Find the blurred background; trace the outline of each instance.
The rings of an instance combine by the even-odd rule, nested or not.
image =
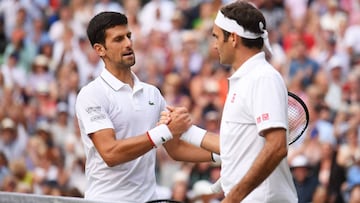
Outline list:
[[[27,193],[43,195],[82,197],[85,186],[84,164],[85,159],[74,110],[76,95],[80,88],[99,75],[105,66],[91,47],[86,35],[87,22],[100,11],[118,11],[127,15],[133,38],[133,45],[136,56],[136,63],[132,70],[144,81],[158,86],[170,106],[187,106],[196,124],[212,132],[218,132],[222,109],[227,93],[227,79],[232,71],[229,67],[219,64],[216,50],[212,46],[212,28],[214,18],[219,8],[232,0],[118,0],[0,0],[0,191]],[[310,125],[304,136],[289,148],[288,158],[301,202],[355,202],[360,200],[360,0],[250,0],[265,16],[271,44],[274,54],[267,59],[282,74],[289,90],[302,98],[310,109]],[[223,194],[211,195],[207,187],[219,177],[220,166],[212,163],[185,163],[173,161],[162,148],[158,148],[157,173],[160,196],[187,202],[219,203]]]

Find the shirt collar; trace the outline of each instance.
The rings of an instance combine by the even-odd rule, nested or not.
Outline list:
[[[118,79],[113,75],[105,68],[104,68],[100,76],[110,87],[116,91],[118,91],[127,84],[122,82],[122,81]],[[134,90],[137,90],[142,89],[142,86],[140,81],[136,75],[132,72],[131,73],[132,77],[134,81]]]
[[[240,66],[229,78],[230,79],[240,78],[253,70],[256,65],[263,63],[263,62],[265,59],[265,54],[264,52],[260,52],[251,57]]]

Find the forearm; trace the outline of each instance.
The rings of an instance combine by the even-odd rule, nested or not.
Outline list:
[[[106,136],[104,131],[101,135],[92,135],[91,137],[96,148],[106,164],[110,167],[130,161],[135,159],[146,153],[152,149],[153,149],[153,145],[148,138],[146,134],[144,134],[129,138],[125,139],[117,140],[116,141],[115,136]]]
[[[212,153],[204,149],[200,148],[181,140],[177,139],[172,139],[163,145],[167,151],[170,156],[175,160],[179,161],[192,162],[201,162],[212,161],[211,154]]]
[[[214,133],[208,132],[207,131],[201,143],[201,146],[202,148],[215,153],[218,154],[220,154],[220,144],[219,135]]]

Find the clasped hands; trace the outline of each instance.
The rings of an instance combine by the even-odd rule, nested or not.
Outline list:
[[[191,116],[188,111],[185,107],[174,107],[168,106],[167,109],[169,111],[162,111],[160,115],[160,118],[157,124],[158,125],[162,124],[166,124],[171,132],[173,134],[174,138],[180,138],[181,134],[188,130],[191,126],[192,125],[192,121]]]

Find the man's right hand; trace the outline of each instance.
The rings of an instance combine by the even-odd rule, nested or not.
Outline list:
[[[185,132],[192,124],[192,120],[190,115],[188,111],[185,107],[167,107],[170,118],[166,118],[166,113],[163,114],[165,114],[162,119],[161,117],[159,122],[164,122],[168,121],[168,125],[167,123],[169,129],[172,133],[174,137],[175,138],[179,138],[183,132]]]

